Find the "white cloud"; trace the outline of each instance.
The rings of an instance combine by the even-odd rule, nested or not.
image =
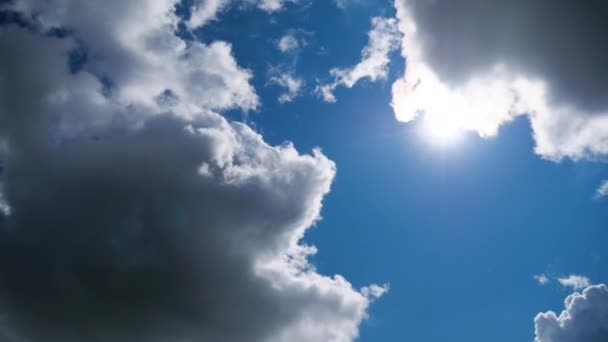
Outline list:
[[[299,95],[304,82],[302,79],[297,77],[293,75],[293,72],[285,72],[275,68],[273,68],[270,73],[271,75],[268,82],[269,84],[273,84],[285,88],[286,92],[280,95],[277,102],[283,103],[287,103],[292,101]]]
[[[157,105],[156,98],[168,90],[181,101],[172,110],[184,116],[192,115],[201,109],[220,110],[235,108],[249,110],[258,108],[259,100],[249,81],[252,76],[250,71],[240,68],[232,55],[230,44],[220,41],[205,44],[197,42],[188,45],[173,33],[178,19],[172,12],[175,4],[174,0],[150,1],[140,0],[127,2],[116,0],[106,1],[102,4],[56,0],[41,2],[25,0],[18,3],[27,15],[34,15],[45,28],[60,27],[70,27],[76,31],[79,39],[85,42],[91,58],[84,67],[88,73],[79,76],[105,77],[113,84],[112,93],[114,100],[126,105],[138,105],[153,109]],[[73,47],[62,41],[66,53]],[[62,101],[78,99],[59,97],[58,106]],[[125,14],[117,15],[121,10]],[[128,14],[137,13],[135,17]]]
[[[538,314],[535,319],[535,342],[603,342],[608,340],[608,288],[602,284],[601,285],[591,286],[587,288],[581,293],[575,293],[567,297],[565,301],[565,309],[558,315],[552,311]]]
[[[499,7],[495,1],[480,2],[473,0],[465,0],[456,5],[449,1],[395,0],[400,31],[404,34],[402,53],[407,60],[406,75],[394,83],[392,104],[398,121],[408,122],[415,119],[420,113],[447,122],[457,129],[473,131],[484,137],[497,136],[500,127],[519,116],[528,115],[533,131],[536,153],[550,160],[592,158],[608,154],[608,106],[603,89],[608,89],[608,82],[603,78],[581,75],[594,75],[603,70],[608,52],[599,38],[608,28],[603,19],[583,5],[567,2],[555,6],[553,1],[541,1],[545,5],[533,6],[527,1],[517,0]],[[585,18],[582,25],[565,25],[562,18],[575,22],[580,18]],[[544,8],[553,8],[548,16]],[[584,56],[576,51],[586,50]]]
[[[590,286],[591,284],[589,278],[583,276],[577,275],[570,275],[567,277],[559,278],[557,279],[560,284],[565,287],[570,287],[575,290],[579,290]]]
[[[598,199],[608,196],[608,180],[606,180],[602,182],[602,183],[598,188],[596,191],[596,193],[595,198]]]
[[[246,111],[258,107],[258,97],[249,82],[253,74],[238,65],[227,42],[186,43],[174,34],[178,19],[173,11],[177,0],[131,1],[20,1],[16,8],[36,28],[0,27],[0,140],[9,147],[3,158],[2,201],[11,207],[11,215],[0,215],[0,270],[2,302],[0,336],[14,341],[77,341],[98,340],[122,342],[203,340],[233,342],[246,341],[295,342],[324,341],[347,342],[356,340],[360,323],[367,317],[369,305],[387,289],[373,285],[357,290],[342,276],[326,276],[317,272],[307,259],[316,250],[300,242],[308,228],[318,220],[323,201],[335,176],[335,164],[316,148],[311,155],[300,154],[292,145],[270,146],[246,124],[230,122],[215,112],[236,107]],[[75,73],[69,70],[67,56],[81,41],[86,48],[88,59]],[[52,37],[42,32],[52,27],[71,29],[65,37]],[[38,293],[45,293],[45,301],[31,301]]]
[[[204,26],[207,23],[212,20],[216,19],[217,13],[226,8],[230,1],[231,0],[196,0],[191,8],[191,16],[186,24],[189,29],[192,29]]]
[[[367,298],[371,299],[372,300],[379,298],[388,292],[390,288],[390,286],[386,284],[381,286],[376,284],[373,284],[368,287],[365,287],[361,289],[361,293]]]
[[[340,9],[345,9],[350,6],[357,4],[361,4],[366,2],[368,0],[333,0],[334,4]]]
[[[281,10],[286,4],[291,3],[296,3],[300,0],[243,0],[249,3],[257,5],[259,8],[265,11],[269,12],[273,12]]]
[[[217,18],[217,14],[228,8],[230,5],[234,5],[240,3],[245,3],[256,6],[264,11],[271,12],[281,10],[286,3],[294,3],[299,0],[194,0],[190,10],[191,14],[190,19],[186,22],[186,26],[191,30],[201,27]]]
[[[337,7],[343,9],[347,7],[347,5],[353,0],[333,0]]]
[[[540,285],[544,285],[550,282],[550,279],[544,274],[538,274],[540,275],[535,275],[533,276],[534,280],[536,280]]]
[[[296,36],[292,33],[289,33],[280,38],[280,39],[277,44],[277,48],[282,52],[287,52],[291,51],[296,50],[299,48],[299,42]]]
[[[335,102],[336,98],[333,92],[340,85],[351,89],[360,79],[367,78],[373,82],[386,79],[388,72],[388,65],[390,61],[390,53],[394,50],[398,48],[401,37],[397,25],[397,21],[393,18],[374,17],[372,20],[372,28],[368,34],[369,40],[367,45],[363,50],[361,54],[361,61],[353,67],[347,68],[334,68],[330,70],[330,74],[334,79],[333,83],[317,85],[316,92],[327,102]]]

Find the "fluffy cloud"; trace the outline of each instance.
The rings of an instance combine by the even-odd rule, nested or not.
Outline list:
[[[404,34],[402,52],[407,61],[406,74],[393,85],[393,106],[398,120],[406,122],[415,119],[419,113],[443,120],[459,129],[473,130],[483,136],[495,136],[502,125],[521,115],[528,115],[536,143],[535,152],[544,157],[552,160],[590,158],[608,155],[608,102],[605,96],[608,86],[604,63],[608,55],[602,40],[608,28],[604,18],[608,9],[602,4],[544,0],[533,3],[521,0],[507,2],[467,0],[456,3],[449,1],[395,0],[400,30]]]
[[[42,30],[50,30],[57,27],[74,31],[74,41],[80,41],[87,53],[87,62],[84,67],[88,73],[106,81],[114,99],[125,105],[136,105],[154,108],[158,97],[168,92],[180,100],[180,108],[174,108],[182,115],[191,115],[200,108],[219,110],[234,108],[255,109],[258,105],[258,98],[248,80],[252,77],[250,72],[238,66],[231,53],[231,46],[224,42],[214,42],[208,45],[197,42],[188,44],[174,35],[179,18],[171,14],[175,5],[174,0],[150,1],[141,0],[125,2],[120,0],[112,0],[93,4],[60,0],[42,1],[24,0],[16,3],[15,7],[26,17],[31,17]],[[67,54],[76,47],[62,40],[55,43],[65,45],[59,55],[54,57],[57,65],[64,64],[61,54]],[[41,47],[37,42],[31,42],[32,50]],[[58,79],[52,82],[56,86]],[[43,73],[56,72],[50,70]]]
[[[575,290],[577,290],[585,288],[590,286],[591,284],[589,278],[585,277],[586,276],[574,275],[569,275],[568,277],[564,277],[560,278],[557,279],[560,284],[565,287],[570,287]]]
[[[252,73],[237,66],[227,42],[187,43],[173,34],[180,19],[173,12],[176,1],[16,1],[9,9],[21,16],[20,25],[6,24],[0,28],[0,205],[0,336],[4,342],[128,341],[326,341],[345,342],[354,340],[370,303],[386,290],[376,285],[356,290],[341,276],[327,277],[316,272],[306,259],[316,250],[299,242],[308,227],[318,219],[324,195],[329,191],[336,165],[316,149],[311,155],[300,155],[291,144],[271,147],[247,125],[228,121],[213,111],[234,108],[249,110],[258,107],[257,95],[249,83]]]
[[[552,311],[538,314],[535,319],[535,328],[536,342],[602,342],[608,340],[608,289],[604,284],[588,287],[581,293],[575,293],[567,297],[565,301],[565,309],[558,315]]]
[[[361,61],[356,65],[352,67],[343,69],[339,68],[334,68],[330,70],[330,75],[335,79],[332,83],[320,85],[316,87],[316,92],[327,102],[335,102],[336,100],[334,93],[335,89],[340,85],[351,89],[360,79],[367,78],[373,82],[386,79],[388,72],[388,65],[390,61],[390,53],[398,48],[401,37],[397,25],[397,21],[393,18],[374,17],[372,20],[372,28],[368,34],[369,40],[367,45],[362,51]]]

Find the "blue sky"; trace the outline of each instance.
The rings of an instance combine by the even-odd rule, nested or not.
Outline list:
[[[354,65],[367,41],[371,16],[395,16],[390,1],[362,2],[341,10],[328,1],[269,15],[260,11],[235,11],[220,15],[218,21],[202,31],[202,36],[217,37],[232,42],[238,60],[258,75],[253,81],[263,104],[261,111],[248,113],[247,119],[271,142],[293,141],[298,149],[307,151],[318,145],[338,166],[337,176],[324,205],[321,221],[306,236],[305,240],[320,249],[313,261],[321,273],[343,275],[355,284],[362,286],[372,281],[390,283],[390,292],[372,306],[370,319],[363,324],[360,341],[435,341],[456,340],[479,341],[528,341],[534,338],[533,317],[546,309],[561,310],[564,298],[571,290],[553,282],[543,286],[532,278],[539,273],[561,278],[570,274],[584,274],[596,283],[607,282],[605,243],[608,239],[606,201],[593,200],[595,190],[608,172],[603,162],[546,161],[534,153],[534,144],[528,119],[522,118],[500,129],[500,136],[485,139],[469,133],[457,146],[436,146],[420,136],[421,123],[397,123],[390,108],[390,86],[403,72],[403,58],[397,53],[392,54],[389,79],[376,83],[363,81],[352,89],[338,89],[336,104],[323,103],[312,91],[316,79],[326,77],[330,67]],[[288,104],[277,104],[278,88],[265,85],[269,64],[294,63],[296,72],[306,79],[307,84],[301,97]],[[276,41],[291,28],[310,32],[308,45],[293,54],[284,54],[276,49]]]
[[[603,38],[608,26],[594,15],[608,10],[564,2],[555,5],[555,15],[543,11],[554,3],[542,0],[536,8],[518,0],[496,10],[491,1],[427,2],[420,0],[155,0],[93,2],[18,0],[0,3],[0,184],[0,279],[0,312],[8,317],[0,328],[0,336],[10,342],[143,341],[299,342],[464,341],[601,342],[608,338],[608,230],[608,165],[608,105],[603,97],[608,88]]]

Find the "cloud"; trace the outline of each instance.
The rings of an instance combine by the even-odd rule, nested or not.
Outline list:
[[[250,5],[254,5],[265,11],[270,12],[281,10],[286,3],[294,3],[299,0],[193,0],[190,9],[190,18],[185,23],[187,28],[191,30],[199,28],[216,19],[218,14],[232,5],[245,3]]]
[[[307,229],[318,220],[323,198],[329,191],[337,168],[318,148],[309,155],[300,153],[289,143],[272,147],[246,124],[228,121],[215,111],[231,109],[251,110],[258,107],[258,98],[249,81],[253,74],[236,63],[229,44],[220,41],[207,44],[184,41],[173,34],[180,19],[173,11],[177,0],[131,1],[21,1],[10,7],[24,19],[22,25],[4,24],[0,28],[0,143],[2,202],[11,209],[0,211],[0,336],[4,342],[137,341],[294,341],[354,341],[371,302],[383,294],[386,288],[374,285],[356,290],[344,277],[320,275],[307,260],[317,250],[300,242]]]
[[[295,50],[297,50],[300,46],[299,42],[296,36],[292,33],[289,33],[280,38],[280,39],[277,44],[277,48],[282,52],[287,52]]]
[[[345,9],[350,6],[356,4],[361,4],[366,2],[366,0],[333,0],[333,3],[340,9]]]
[[[347,5],[352,1],[350,0],[333,0],[333,1],[338,8],[343,9],[347,7]]]
[[[560,284],[565,287],[570,287],[575,290],[577,290],[585,288],[590,286],[591,284],[589,278],[583,276],[575,275],[570,275],[570,276],[557,279]]]
[[[536,280],[540,285],[544,285],[550,282],[550,280],[545,274],[541,274],[539,275],[535,275],[533,276],[534,280]]]
[[[194,29],[203,26],[210,21],[216,19],[217,13],[226,8],[229,4],[231,0],[198,0],[190,7],[191,15],[190,19],[185,23],[189,29]]]
[[[200,108],[219,110],[238,108],[246,110],[256,109],[259,105],[258,97],[249,82],[252,76],[250,71],[239,67],[233,57],[230,44],[220,41],[205,44],[197,42],[188,44],[173,34],[180,19],[171,13],[175,5],[174,0],[150,1],[140,0],[127,2],[114,0],[95,5],[90,3],[56,0],[42,2],[25,0],[16,4],[24,16],[33,18],[43,31],[59,27],[75,31],[72,41],[61,40],[37,42],[43,39],[36,37],[30,37],[21,32],[11,36],[22,35],[29,43],[28,49],[39,49],[42,44],[63,44],[57,56],[53,56],[54,69],[41,67],[41,76],[65,70],[63,54],[68,54],[76,48],[74,41],[80,41],[89,57],[82,68],[87,72],[75,76],[81,79],[88,78],[90,82],[103,78],[114,99],[124,105],[137,105],[153,109],[157,104],[157,98],[167,91],[180,100],[172,110],[184,116],[191,115]],[[71,105],[77,98],[69,98],[58,93],[65,90],[57,89],[57,105]],[[49,86],[56,87],[63,82],[61,75],[56,75]],[[92,92],[88,97],[99,96],[98,92]],[[126,13],[117,15],[121,10]],[[70,77],[66,83],[75,78]]]
[[[587,287],[582,293],[575,293],[567,297],[565,301],[565,309],[558,315],[552,311],[538,314],[535,319],[535,342],[577,342],[581,341],[590,342],[602,342],[608,340],[608,289],[604,284]]]
[[[261,9],[268,12],[274,12],[280,10],[288,3],[296,3],[300,0],[243,0],[246,2],[253,4],[255,4]]]
[[[527,115],[532,127],[536,145],[534,150],[542,157],[553,160],[604,157],[608,152],[608,102],[604,95],[608,87],[605,66],[608,51],[601,39],[608,31],[608,26],[603,18],[608,10],[605,5],[562,1],[557,2],[546,0],[535,2],[520,0],[510,2],[467,0],[456,3],[448,1],[395,0],[399,27],[404,36],[401,52],[407,61],[405,76],[394,83],[392,102],[397,119],[404,122],[412,121],[420,114],[446,120],[459,129],[475,131],[483,137],[496,136],[501,126],[522,115]]]
[[[11,211],[11,209],[6,200],[2,191],[0,191],[0,216],[1,216],[5,217],[10,215]]]
[[[596,191],[596,193],[595,198],[598,199],[608,196],[608,180],[606,180],[602,182],[602,183],[598,188]]]
[[[270,72],[271,75],[268,81],[269,84],[273,84],[285,88],[286,92],[280,95],[277,100],[281,103],[287,103],[293,101],[300,93],[301,88],[305,82],[301,79],[293,75],[293,72],[289,71],[285,72],[277,68],[272,68]]]
[[[340,85],[351,89],[360,79],[367,78],[373,82],[386,79],[388,72],[388,65],[390,61],[390,53],[399,47],[400,35],[397,25],[397,21],[393,18],[374,17],[372,20],[372,28],[368,34],[369,39],[367,45],[363,50],[361,54],[361,61],[353,67],[341,69],[342,68],[334,68],[330,70],[330,74],[334,79],[333,83],[317,85],[316,92],[327,102],[335,102],[336,100],[334,93],[335,89]]]

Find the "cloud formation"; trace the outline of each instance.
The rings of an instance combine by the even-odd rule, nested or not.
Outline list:
[[[595,198],[598,199],[608,196],[608,180],[606,180],[602,182],[602,183],[598,188],[596,191],[596,193]]]
[[[386,290],[376,285],[357,290],[342,276],[327,277],[316,272],[307,259],[316,249],[299,242],[307,229],[318,220],[323,197],[329,191],[336,165],[316,149],[311,155],[299,154],[290,143],[271,147],[247,125],[228,121],[214,111],[236,108],[246,110],[256,109],[260,103],[250,82],[251,72],[238,66],[227,42],[186,42],[174,34],[181,19],[174,12],[176,0],[132,1],[22,0],[2,9],[20,16],[19,22],[0,25],[0,204],[0,338],[6,342],[130,341],[278,341],[353,341],[370,303]],[[202,15],[192,27],[206,22]]]
[[[568,277],[564,277],[560,278],[557,279],[560,284],[565,287],[570,287],[574,290],[578,290],[583,289],[590,286],[592,284],[591,283],[588,277],[577,275],[569,275]]]
[[[277,100],[280,103],[287,103],[292,101],[299,95],[304,82],[301,78],[294,76],[293,72],[289,71],[282,71],[278,68],[272,68],[270,72],[271,75],[268,81],[269,84],[273,84],[283,88],[287,91],[279,96]]]
[[[294,33],[289,33],[280,38],[277,44],[277,48],[282,52],[287,52],[291,51],[296,50],[299,48],[299,42],[297,38]]]
[[[217,15],[231,6],[241,4],[253,5],[267,12],[274,12],[282,9],[286,3],[295,3],[299,0],[192,0],[192,3],[189,8],[190,18],[185,23],[186,27],[191,30],[199,28],[212,21],[217,19]]]
[[[368,34],[368,43],[361,53],[361,61],[353,67],[345,68],[334,68],[330,70],[330,75],[333,77],[334,81],[328,84],[321,84],[316,87],[316,91],[325,102],[335,102],[336,98],[334,94],[335,89],[339,86],[351,88],[360,80],[366,78],[373,82],[386,79],[388,72],[388,65],[390,61],[390,53],[398,48],[401,37],[398,28],[396,18],[373,17],[372,20],[372,27]]]
[[[421,113],[448,121],[459,129],[472,130],[485,137],[496,135],[501,126],[522,115],[528,115],[536,142],[535,151],[544,158],[555,160],[603,157],[608,154],[608,103],[605,94],[608,89],[608,80],[605,63],[608,53],[602,40],[608,31],[608,25],[604,19],[608,11],[608,6],[600,2],[542,1],[531,2],[522,0],[508,2],[469,0],[456,2],[448,1],[395,0],[400,29],[404,36],[401,52],[407,61],[406,74],[393,85],[393,106],[398,120],[406,122],[413,120]]]
[[[545,274],[541,274],[539,275],[534,275],[533,278],[535,280],[541,285],[549,284],[550,280]]]
[[[587,287],[582,293],[577,293],[568,296],[565,301],[565,309],[558,315],[552,311],[538,314],[535,319],[535,342],[602,342],[608,340],[608,289],[604,284]]]
[[[272,12],[280,10],[288,3],[296,3],[300,0],[242,0],[244,1],[252,4],[256,4],[259,8],[268,12]]]
[[[210,21],[216,19],[216,15],[224,9],[230,4],[230,0],[196,0],[192,5],[190,9],[190,19],[186,22],[186,26],[190,29],[194,29],[203,26]]]

